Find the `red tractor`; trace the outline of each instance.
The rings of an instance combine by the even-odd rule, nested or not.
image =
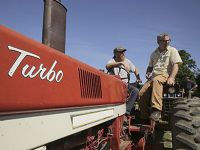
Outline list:
[[[145,145],[145,137],[142,137],[137,145],[131,140],[131,132],[137,132],[141,131],[145,134],[153,129],[149,126],[138,127],[130,124],[132,117],[129,118],[129,124],[125,126],[123,124],[126,107],[125,103],[127,98],[127,85],[117,77],[109,75],[87,65],[46,46],[30,39],[3,26],[0,26],[0,77],[0,92],[0,131],[1,135],[0,140],[0,149],[33,149],[44,145],[49,149],[105,149],[109,148],[114,150],[121,149],[134,149],[132,148],[144,149]]]

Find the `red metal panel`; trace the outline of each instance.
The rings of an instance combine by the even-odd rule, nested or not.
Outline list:
[[[127,88],[125,84],[121,81],[81,62],[63,54],[38,42],[30,39],[18,33],[0,25],[0,113],[14,111],[30,110],[74,107],[109,104],[124,103],[126,98]],[[93,88],[94,84],[98,78],[98,88]],[[82,82],[80,82],[80,74],[84,71]],[[95,97],[95,92],[99,95]],[[89,77],[85,77],[85,73]],[[99,89],[100,93],[97,92]]]

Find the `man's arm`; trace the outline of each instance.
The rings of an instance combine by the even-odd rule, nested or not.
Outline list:
[[[138,68],[135,67],[135,69],[134,73],[136,78],[136,82],[141,83],[142,81],[140,77]]]
[[[192,80],[192,85],[193,85],[191,89],[192,90],[193,90],[199,86],[193,81]]]
[[[125,70],[129,73],[130,71],[130,67],[126,65],[126,62],[125,64],[122,60],[121,62],[115,62],[109,63],[106,65],[106,69],[109,70],[111,68],[115,67],[119,67],[119,66],[123,65]]]
[[[112,62],[114,63],[109,63],[106,65],[106,69],[109,70],[110,68],[117,67],[121,65],[123,65],[123,63],[121,62]]]
[[[146,79],[149,80],[150,79],[152,75],[153,67],[148,66],[146,72]]]
[[[168,79],[167,80],[167,84],[172,85],[176,84],[175,83],[175,79],[177,72],[178,74],[178,70],[179,68],[178,63],[175,63],[172,68],[172,70]]]

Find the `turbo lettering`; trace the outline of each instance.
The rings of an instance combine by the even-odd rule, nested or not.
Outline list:
[[[27,64],[24,66],[23,67],[21,72],[23,77],[27,78],[27,77],[31,78],[35,78],[37,75],[43,80],[45,79],[51,82],[54,80],[57,82],[60,82],[62,80],[63,76],[64,75],[62,70],[60,70],[56,73],[54,70],[55,67],[57,63],[56,59],[47,73],[47,68],[45,68],[43,64],[40,64],[39,68],[36,68],[36,66],[29,67],[31,66]],[[24,59],[29,56],[37,59],[41,59],[40,58],[39,56],[29,52],[27,52],[23,50],[10,46],[8,46],[8,48],[9,50],[19,52],[20,54],[19,56],[10,69],[8,73],[9,76],[12,77],[19,66]]]

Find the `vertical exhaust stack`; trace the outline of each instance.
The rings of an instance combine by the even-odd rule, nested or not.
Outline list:
[[[43,24],[42,43],[50,47],[54,48],[63,53],[65,53],[66,27],[66,17],[67,9],[61,4],[61,0],[44,0],[44,9]]]

